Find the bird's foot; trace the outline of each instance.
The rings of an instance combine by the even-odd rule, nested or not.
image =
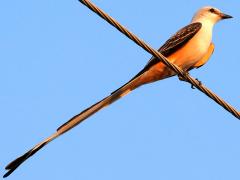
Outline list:
[[[196,78],[196,81],[198,81],[200,87],[202,84],[203,83],[199,80],[198,79],[198,78]]]
[[[203,85],[201,84],[203,83],[199,80],[197,79],[199,78],[194,79],[197,81],[199,86]],[[196,89],[195,88],[192,84],[191,87],[192,89]]]
[[[203,83],[199,80],[197,79],[199,78],[194,79],[197,81],[199,86],[203,85],[201,84]],[[192,84],[192,88],[195,89],[193,85]]]
[[[186,81],[185,78],[180,75],[178,75],[179,80],[182,81]],[[183,71],[183,75],[188,76],[189,74],[189,72],[187,71]]]
[[[187,82],[185,78],[180,75],[178,75],[179,80],[182,81],[186,81]],[[199,80],[197,79],[199,78],[194,79],[197,81],[199,86],[203,85],[201,84],[203,83]],[[187,71],[183,71],[183,73],[185,76],[189,76],[189,72]],[[194,85],[191,84],[191,88],[194,89],[195,89]]]

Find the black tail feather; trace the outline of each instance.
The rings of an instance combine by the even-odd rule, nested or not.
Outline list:
[[[12,172],[26,160],[33,155],[48,143],[50,141],[46,141],[46,142],[41,143],[43,144],[38,145],[27,152],[23,155],[19,157],[10,163],[4,168],[7,170],[9,171],[3,176],[4,178],[9,176]]]

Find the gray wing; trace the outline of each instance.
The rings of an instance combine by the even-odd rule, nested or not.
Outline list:
[[[162,53],[163,55],[167,57],[180,48],[187,42],[201,29],[202,25],[200,22],[196,22],[188,25],[181,29],[168,40],[165,43],[162,47],[160,47],[158,51]]]
[[[158,50],[160,53],[166,57],[167,57],[178,50],[179,49],[189,41],[197,32],[201,29],[202,25],[200,22],[195,22],[197,23],[193,23],[186,26],[181,29],[176,33],[169,39],[165,42],[163,46],[161,46]],[[152,57],[147,64],[133,79],[146,71],[152,66],[160,61],[157,58],[153,57]]]

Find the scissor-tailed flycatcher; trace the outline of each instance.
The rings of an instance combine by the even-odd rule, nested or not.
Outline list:
[[[219,10],[215,8],[211,7],[203,7],[194,15],[192,20],[190,24],[181,29],[168,40],[158,51],[163,54],[170,61],[181,68],[186,72],[194,68],[198,68],[205,64],[208,60],[212,54],[214,50],[214,46],[212,42],[212,36],[213,26],[219,21],[223,19],[232,18],[231,16],[223,13]],[[118,89],[102,100],[91,106],[72,118],[64,124],[58,128],[54,134],[38,144],[26,153],[10,163],[6,167],[7,173],[3,176],[5,177],[9,176],[14,170],[26,160],[51,141],[74,127],[84,120],[103,108],[117,100],[142,85],[167,78],[176,75],[176,73],[164,65],[164,64],[154,57],[152,57],[146,66],[133,78],[127,83]]]

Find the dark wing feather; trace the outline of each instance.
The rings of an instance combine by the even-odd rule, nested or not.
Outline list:
[[[166,57],[170,55],[174,52],[180,48],[187,42],[199,31],[202,26],[203,25],[199,22],[197,22],[188,25],[181,29],[168,40],[165,43],[162,47],[160,47],[158,51],[160,52]]]
[[[189,41],[197,32],[201,29],[202,25],[200,22],[195,22],[197,23],[193,23],[186,26],[181,29],[169,39],[165,42],[163,46],[161,46],[158,50],[160,53],[166,57],[167,57],[173,53],[175,52]],[[157,58],[153,57],[152,57],[147,64],[133,79],[146,71],[152,66],[160,61]]]

